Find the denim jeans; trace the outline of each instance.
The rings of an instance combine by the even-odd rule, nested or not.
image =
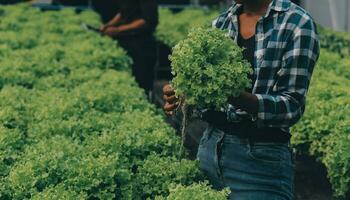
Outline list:
[[[229,135],[218,129],[211,127],[205,131],[201,140],[197,156],[200,162],[201,169],[208,178],[213,187],[220,190],[226,187],[231,189],[230,200],[290,200],[294,199],[294,163],[291,150],[287,143],[262,143],[249,141],[248,139],[243,139],[233,135]]]

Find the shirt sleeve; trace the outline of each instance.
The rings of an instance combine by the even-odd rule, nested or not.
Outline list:
[[[157,1],[155,0],[140,0],[141,16],[146,22],[146,25],[148,28],[155,29],[155,28],[158,24],[158,10]]]
[[[276,82],[273,91],[273,95],[269,94],[254,94],[257,96],[259,103],[259,107],[257,117],[257,121],[258,127],[268,127],[289,128],[298,122],[303,114],[305,109],[306,96],[314,68],[319,56],[319,42],[316,27],[312,19],[304,20],[302,24],[295,28],[291,37],[287,43],[282,59],[282,65],[276,76]]]

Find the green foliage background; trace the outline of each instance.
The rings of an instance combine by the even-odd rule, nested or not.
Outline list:
[[[210,10],[196,9],[186,9],[180,12],[173,14],[170,10],[166,9],[160,9],[159,12],[160,18],[160,22],[157,28],[156,34],[155,34],[158,40],[171,47],[175,46],[179,42],[184,39],[185,39],[191,29],[196,28],[203,27],[211,27],[212,21],[214,19],[218,16],[218,12]]]
[[[0,182],[0,199],[138,199],[145,198],[176,199],[180,197],[188,197],[194,193],[203,194],[214,199],[226,199],[227,190],[218,194],[205,183],[194,183],[204,180],[203,175],[199,173],[197,163],[180,159],[174,157],[180,148],[180,140],[171,128],[166,125],[156,109],[146,101],[143,91],[139,88],[130,73],[131,60],[121,48],[114,48],[118,45],[108,38],[81,29],[80,24],[84,22],[98,26],[100,21],[97,15],[91,12],[76,13],[72,10],[42,12],[24,5],[0,6]],[[349,118],[350,102],[350,76],[348,52],[349,35],[321,29],[320,33],[322,50],[320,60],[315,70],[308,98],[306,114],[300,123],[293,128],[293,144],[300,152],[314,156],[325,165],[336,196],[345,199],[350,187],[350,122]],[[165,10],[161,10],[161,23],[157,31],[158,39],[171,46],[184,39],[193,26],[210,25],[210,21],[216,17],[216,12],[196,10],[186,10],[175,15]],[[160,166],[167,168],[166,173],[160,173]]]
[[[175,131],[164,122],[163,117],[146,99],[144,93],[137,85],[130,73],[131,60],[121,48],[112,40],[81,28],[83,22],[98,26],[101,20],[94,12],[84,12],[77,14],[71,9],[43,12],[23,4],[12,6],[0,6],[0,180],[0,200],[34,199],[144,199],[159,196],[167,197],[170,186],[180,184],[186,187],[198,181],[203,181],[204,177],[199,170],[197,162],[181,159],[175,156],[180,148],[180,139],[176,136]]]

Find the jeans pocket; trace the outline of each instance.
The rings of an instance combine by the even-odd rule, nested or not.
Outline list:
[[[212,131],[212,128],[207,128],[204,132],[202,137],[199,142],[199,146],[200,148],[206,146],[207,143],[209,139],[210,135]]]
[[[262,144],[257,145],[253,144],[255,145],[251,145],[248,151],[248,154],[253,160],[262,162],[274,164],[278,164],[283,160],[285,152],[284,151],[289,149],[286,149],[287,147],[283,145],[271,144],[266,144],[260,145]]]

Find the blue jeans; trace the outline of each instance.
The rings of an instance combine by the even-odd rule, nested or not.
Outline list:
[[[286,143],[253,143],[247,139],[243,139],[233,135],[229,135],[218,129],[211,127],[205,131],[201,140],[197,156],[200,162],[201,169],[208,178],[213,187],[219,190],[229,186],[231,190],[230,200],[290,200],[294,199],[294,163],[289,145]]]

